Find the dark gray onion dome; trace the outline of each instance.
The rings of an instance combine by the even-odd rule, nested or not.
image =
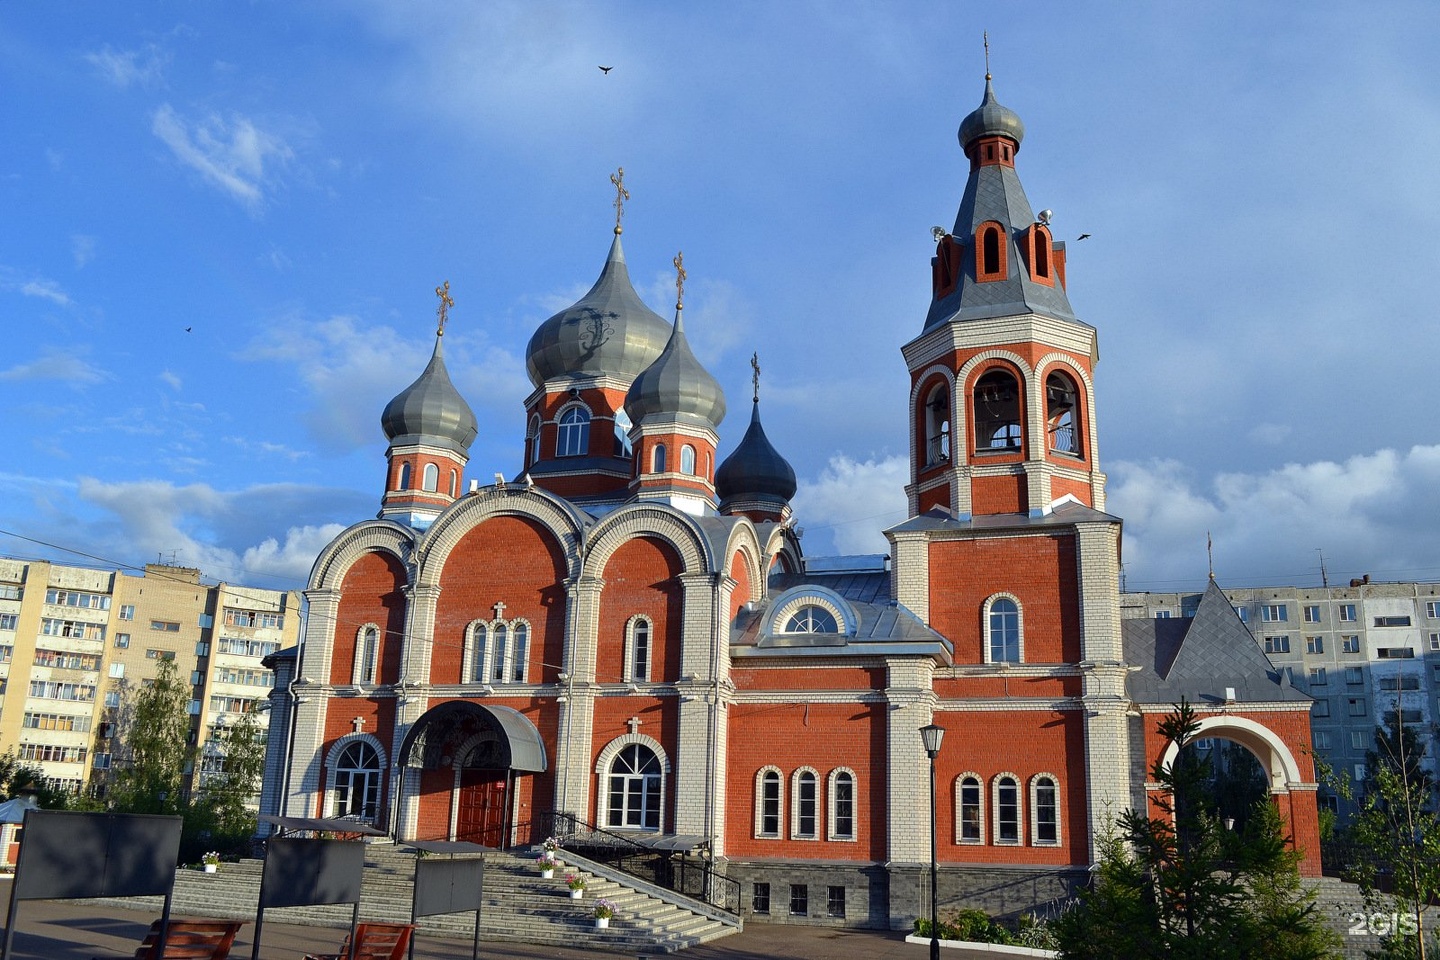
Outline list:
[[[443,337],[438,335],[431,360],[419,378],[403,390],[387,404],[381,418],[381,425],[391,444],[422,443],[448,448],[468,456],[468,448],[478,434],[478,424],[472,409],[452,384],[443,358]]]
[[[750,495],[778,499],[788,503],[793,497],[797,489],[796,473],[791,466],[769,441],[761,424],[757,400],[753,405],[750,425],[736,449],[720,464],[715,474],[715,489],[721,500]]]
[[[1018,147],[1024,136],[1024,125],[1016,113],[996,101],[989,76],[987,75],[984,95],[981,105],[964,118],[959,129],[958,136],[962,149],[968,153],[972,143],[984,136],[1004,136],[1013,140]]]
[[[669,325],[638,298],[630,280],[618,232],[601,274],[589,292],[575,304],[548,319],[533,333],[527,348],[527,372],[533,384],[538,387],[554,378],[610,376],[628,381],[650,365],[662,351],[669,335]]]
[[[669,339],[659,357],[636,377],[628,390],[624,405],[625,411],[635,425],[650,414],[677,414],[699,418],[713,427],[718,426],[725,416],[726,406],[723,392],[719,384],[704,368],[694,356],[685,337],[681,311],[677,311],[676,320]]]

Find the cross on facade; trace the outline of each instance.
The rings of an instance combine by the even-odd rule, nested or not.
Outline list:
[[[628,720],[626,721],[630,734],[633,735],[637,734],[638,728],[643,722],[637,716],[633,716]]]
[[[352,726],[353,732],[358,733],[363,732],[364,724],[364,718],[357,716],[352,721]]]
[[[435,293],[439,300],[439,304],[437,308],[438,323],[437,336],[443,336],[444,328],[448,318],[448,308],[453,307],[454,302],[449,293],[450,287],[449,281],[445,280],[442,286],[435,287]]]
[[[616,197],[613,203],[616,211],[616,221],[614,232],[618,235],[622,233],[621,220],[623,216],[623,202],[629,199],[630,195],[623,185],[623,167],[619,167],[615,174],[610,175],[610,182],[616,187]]]
[[[506,605],[503,601],[494,604],[495,615],[497,620],[502,619]]]

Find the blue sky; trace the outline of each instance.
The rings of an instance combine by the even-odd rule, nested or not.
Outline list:
[[[1440,579],[1440,438],[1434,410],[1440,72],[1430,47],[1440,28],[1436,4],[1256,4],[575,3],[399,4],[379,1],[296,4],[5,4],[0,11],[0,396],[5,424],[0,490],[0,553],[89,562],[33,540],[125,564],[172,557],[213,577],[271,587],[300,587],[316,550],[342,526],[375,514],[383,478],[382,405],[422,369],[434,336],[434,286],[448,278],[455,301],[446,338],[450,372],[482,422],[469,475],[514,474],[522,451],[525,343],[536,325],[589,289],[611,240],[611,171],[626,168],[626,256],[642,298],[667,314],[675,251],[686,253],[687,333],[731,398],[721,454],[743,434],[751,350],[761,353],[765,427],[802,479],[796,505],[809,554],[883,550],[877,530],[904,517],[906,372],[898,348],[920,330],[928,303],[931,225],[953,223],[967,171],[954,131],[983,93],[982,30],[990,30],[996,94],[1028,127],[1017,165],[1033,206],[1053,208],[1056,234],[1070,241],[1070,301],[1100,333],[1097,410],[1112,511],[1124,517],[1127,587],[1185,590],[1203,582],[1208,529],[1222,583],[1318,582],[1320,548],[1335,579]]]

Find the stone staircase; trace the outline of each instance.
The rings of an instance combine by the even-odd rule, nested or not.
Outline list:
[[[534,868],[534,854],[488,853],[486,859],[481,935],[483,941],[588,944],[602,950],[633,955],[670,953],[739,931],[740,919],[668,891],[647,890],[641,881],[624,882],[624,875],[565,853],[566,865],[547,881]],[[253,921],[257,910],[262,869],[259,859],[223,864],[215,875],[188,868],[177,871],[172,911],[177,915]],[[371,844],[367,849],[359,918],[379,922],[409,922],[415,864],[414,854],[387,844]],[[266,921],[348,928],[351,916],[350,905],[266,909]],[[465,913],[421,918],[416,935],[471,941],[474,933],[474,915]],[[616,905],[616,914],[607,930],[595,929],[591,911],[595,900],[603,897]],[[161,898],[135,898],[94,902],[121,908],[161,910]],[[564,878],[568,872],[586,877],[587,887],[582,900],[571,900]]]

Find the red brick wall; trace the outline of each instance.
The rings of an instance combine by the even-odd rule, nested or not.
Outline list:
[[[352,684],[358,632],[365,623],[375,623],[380,629],[378,682],[389,683],[398,680],[405,618],[405,599],[403,590],[408,578],[403,564],[391,554],[377,551],[364,554],[354,562],[346,572],[340,586],[341,598],[338,606],[330,683],[342,685]]]
[[[736,704],[729,711],[726,851],[729,856],[785,857],[799,860],[816,859],[883,861],[888,858],[886,783],[887,710],[883,704]],[[837,767],[846,767],[856,774],[856,841],[828,841],[828,776]],[[791,775],[801,766],[816,770],[818,782],[818,840],[791,840]],[[754,837],[757,772],[773,764],[782,774],[782,823],[780,840]]]
[[[971,508],[973,515],[1019,514],[1028,512],[1028,497],[1024,475],[1004,475],[1000,476],[976,477],[972,479]]]
[[[387,767],[382,771],[380,805],[382,822],[388,814],[391,791],[390,775],[395,767],[395,758],[388,756],[394,728],[395,704],[392,698],[333,698],[328,702],[324,728],[324,740],[320,752],[322,793],[316,815],[324,817],[330,815],[329,798],[325,791],[330,772],[328,761],[331,750],[339,739],[355,732],[354,721],[357,717],[364,720],[360,732],[375,735],[385,747]]]
[[[678,701],[674,698],[655,698],[633,696],[621,698],[600,698],[595,701],[593,737],[589,770],[593,771],[603,749],[616,739],[631,732],[627,720],[637,716],[641,722],[636,732],[654,739],[662,745],[670,765],[670,772],[664,779],[664,806],[662,810],[662,832],[673,832],[676,799],[675,767],[678,750]],[[604,828],[608,806],[608,785],[603,771],[591,778],[591,807],[593,821]]]
[[[1080,628],[1074,535],[1034,535],[937,542],[930,546],[930,610],[932,627],[953,641],[956,664],[984,663],[982,619],[983,602],[995,593],[1009,593],[1018,598],[1022,610],[1023,660],[1028,663],[1078,662],[1080,658]]]
[[[951,509],[951,491],[949,483],[921,492],[918,501],[918,512],[923,513],[936,507],[942,507],[947,510]]]
[[[753,592],[750,574],[750,567],[743,552],[737,550],[732,557],[729,572],[729,577],[735,581],[735,585],[732,591],[729,615],[732,624],[741,609],[746,603],[759,598]]]
[[[679,679],[683,599],[678,575],[684,570],[678,555],[670,545],[658,539],[638,537],[624,543],[612,554],[602,574],[605,584],[601,598],[597,645],[596,678],[599,682],[617,682],[623,677],[625,628],[631,617],[643,614],[652,621],[650,678],[655,681]]]
[[[838,666],[806,664],[804,668],[792,669],[773,669],[739,666],[732,668],[731,679],[738,690],[883,690],[887,684],[885,667],[869,667],[852,665]]]
[[[431,683],[461,683],[466,628],[474,619],[493,620],[496,602],[505,602],[503,617],[507,620],[522,618],[530,622],[526,677],[528,682],[554,682],[563,654],[566,596],[562,583],[566,575],[561,547],[552,534],[529,518],[498,516],[487,519],[465,534],[449,555],[441,574],[433,637]]]
[[[1091,488],[1088,483],[1061,477],[1053,477],[1051,483],[1051,494],[1052,502],[1068,495],[1072,495],[1083,504],[1094,507]]]

